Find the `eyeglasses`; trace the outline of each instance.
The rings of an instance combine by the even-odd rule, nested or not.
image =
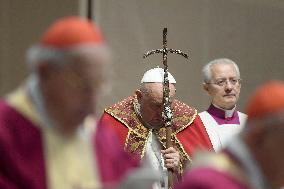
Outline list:
[[[234,86],[238,85],[239,83],[240,85],[241,79],[233,78],[225,79],[227,78],[220,78],[222,79],[218,79],[216,80],[211,82],[207,82],[207,84],[212,84],[217,85],[221,87],[223,87],[229,83]]]

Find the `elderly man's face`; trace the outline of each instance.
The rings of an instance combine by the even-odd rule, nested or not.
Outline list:
[[[86,55],[83,57],[81,57],[61,67],[49,68],[50,73],[48,78],[45,78],[45,81],[42,86],[43,91],[45,98],[47,108],[49,113],[52,114],[51,117],[56,120],[62,129],[66,130],[78,127],[86,116],[94,113],[97,97],[100,91],[100,87],[103,81],[103,63],[93,62],[94,58],[90,55]]]
[[[142,120],[148,124],[150,126],[154,128],[158,128],[162,126],[163,126],[163,119],[162,115],[163,109],[163,84],[161,83],[148,83],[144,84],[145,88],[144,87],[145,90],[140,91],[136,91],[137,97],[140,104],[140,111],[142,118]],[[175,86],[172,84],[170,84],[170,98],[172,101],[174,94],[175,96]]]
[[[241,86],[236,70],[233,64],[214,64],[210,66],[211,70],[211,80],[209,83],[205,83],[203,87],[208,93],[211,97],[212,99],[212,103],[224,109],[231,109],[234,107],[238,100]]]

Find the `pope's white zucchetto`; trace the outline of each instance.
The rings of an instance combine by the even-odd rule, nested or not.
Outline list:
[[[164,79],[164,69],[160,68],[156,67],[158,68],[154,68],[149,70],[145,72],[141,80],[141,83],[163,83]],[[172,74],[168,72],[169,83],[175,84],[176,82],[176,81],[172,75]]]

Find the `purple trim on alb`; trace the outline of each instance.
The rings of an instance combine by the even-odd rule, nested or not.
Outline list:
[[[228,118],[225,118],[225,111],[221,109],[219,109],[213,105],[211,104],[207,111],[215,120],[219,125],[228,124],[240,124],[239,117],[237,111],[234,111],[233,116]]]

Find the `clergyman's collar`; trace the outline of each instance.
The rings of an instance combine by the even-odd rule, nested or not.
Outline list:
[[[238,114],[236,110],[236,105],[233,109],[229,110],[226,110],[219,107],[217,105],[211,104],[207,111],[216,121],[219,125],[226,124],[240,124],[239,118]]]

